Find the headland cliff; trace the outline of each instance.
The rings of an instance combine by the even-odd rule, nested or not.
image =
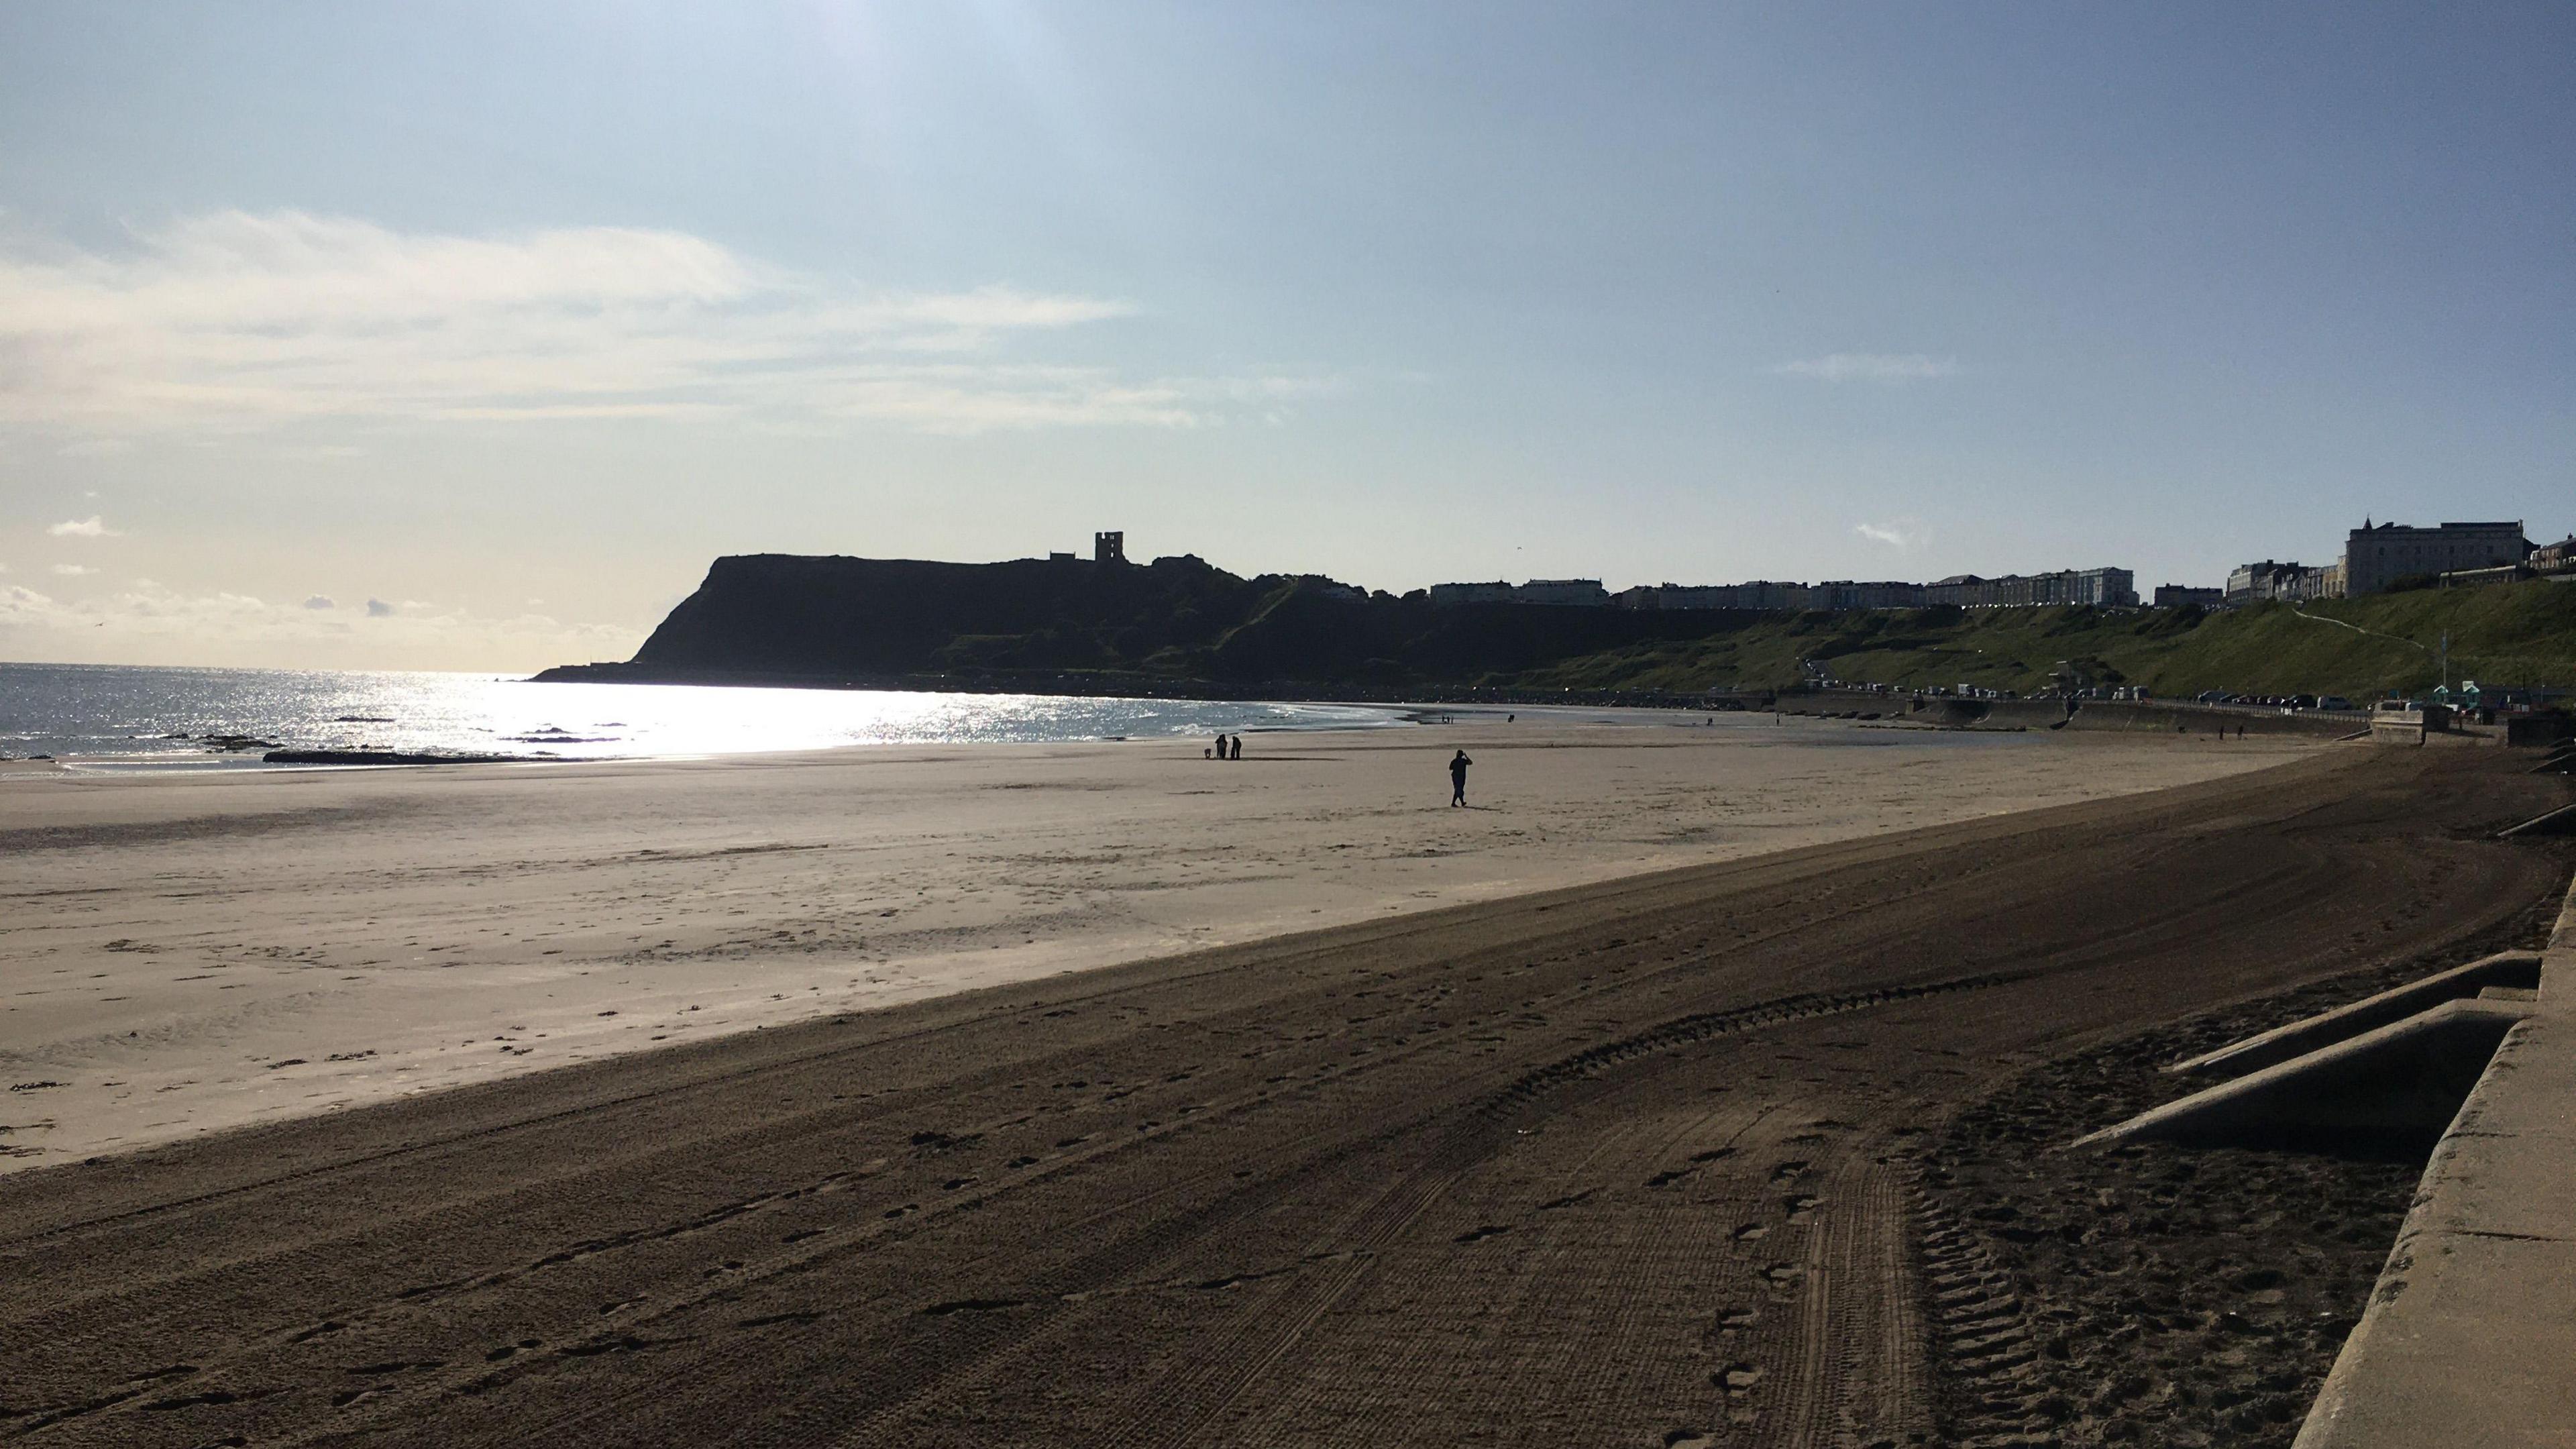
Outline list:
[[[2540,582],[2226,610],[2071,607],[1814,611],[1674,610],[1484,603],[1437,607],[1421,589],[1399,596],[1312,575],[1235,575],[1188,554],[1142,564],[1067,557],[982,563],[763,554],[722,557],[628,661],[557,667],[537,677],[554,681],[774,684],[1190,697],[1655,699],[1794,687],[1816,677],[1893,685],[2040,692],[2071,671],[2096,684],[2134,684],[2168,699],[2210,690],[2351,696],[2428,689],[2442,677],[2437,642],[2447,638],[2450,675],[2519,686],[2576,686],[2576,588]]]

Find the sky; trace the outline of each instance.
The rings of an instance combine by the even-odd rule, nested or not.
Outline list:
[[[17,0],[0,29],[0,660],[510,670],[625,656],[721,553],[778,552],[989,560],[1088,548],[1093,529],[1125,529],[1131,557],[1192,553],[1237,573],[1314,572],[1396,592],[1444,580],[1581,576],[1629,583],[1904,578],[2120,565],[2155,583],[2215,584],[2248,559],[2330,560],[2360,521],[2522,518],[2536,540],[2576,525],[2576,8],[2560,4],[1034,4],[221,4],[121,6]]]

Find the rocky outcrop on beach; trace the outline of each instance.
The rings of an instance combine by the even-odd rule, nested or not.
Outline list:
[[[394,765],[446,765],[532,762],[540,757],[496,754],[330,748],[280,749],[268,750],[261,759],[268,764],[389,766]]]

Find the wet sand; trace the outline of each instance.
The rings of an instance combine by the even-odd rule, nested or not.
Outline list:
[[[2046,1065],[2239,1002],[2481,941],[2565,889],[2560,855],[2489,836],[2566,792],[2499,751],[2347,751],[2171,791],[2030,811],[1440,909],[926,1000],[291,1121],[0,1179],[0,1425],[47,1444],[292,1444],[1850,1444],[1934,1442],[1942,1435],[1931,1307],[1953,1289],[1918,1259],[1920,1162],[1956,1115]]]
[[[2320,749],[2314,744],[1911,732],[1736,716],[1708,728],[1522,724],[1252,738],[1240,764],[1202,760],[1199,741],[868,749],[688,762],[100,778],[38,772],[0,779],[0,1087],[0,1173],[856,1008],[1650,870],[2204,779]],[[1470,810],[1447,809],[1446,756],[1460,744],[1474,755]]]

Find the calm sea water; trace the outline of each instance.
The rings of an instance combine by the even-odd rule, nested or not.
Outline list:
[[[592,684],[537,684],[480,674],[67,666],[0,663],[0,756],[50,755],[125,768],[256,768],[260,751],[220,753],[203,742],[209,735],[242,735],[287,746],[493,753],[569,759],[746,753],[874,743],[1040,742],[1402,725],[1402,712],[1384,708],[1290,703],[1169,701],[1113,698]]]

